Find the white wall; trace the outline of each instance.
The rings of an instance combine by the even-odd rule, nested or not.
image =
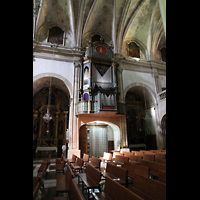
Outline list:
[[[136,83],[142,83],[149,86],[153,91],[155,91],[155,87],[154,80],[151,74],[139,72],[131,71],[127,70],[123,70],[122,76],[123,78],[123,89],[124,89],[131,84],[138,82]]]
[[[73,88],[74,71],[74,67],[73,63],[66,62],[53,60],[42,59],[40,58],[35,58],[35,60],[33,63],[33,77],[34,77],[40,74],[51,73],[53,73],[61,76],[68,80],[68,81],[71,85]]]

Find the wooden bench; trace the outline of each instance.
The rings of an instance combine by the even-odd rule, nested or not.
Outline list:
[[[159,163],[166,164],[166,159],[155,158],[155,162]]]
[[[137,195],[126,188],[120,184],[108,177],[106,177],[105,182],[104,192],[96,193],[92,192],[93,198],[97,200],[131,200],[142,200],[142,198]]]
[[[124,164],[124,162],[128,162],[129,158],[129,157],[122,156],[118,155],[117,156],[116,154],[115,159],[116,160],[109,162],[115,165],[119,165],[123,166]]]
[[[83,164],[83,160],[82,159],[77,157],[77,161],[75,163],[71,163],[72,171],[75,172],[79,172],[79,174],[82,170]]]
[[[55,167],[56,171],[56,175],[58,171],[59,172],[60,172],[64,173],[65,161],[61,161],[61,163],[56,163]]]
[[[71,159],[67,159],[68,166],[69,165],[71,165],[71,163],[75,163],[76,161],[77,156],[74,154],[73,154]]]
[[[40,183],[39,183],[37,178],[39,177],[33,177],[33,200],[35,200],[38,194],[38,192],[40,188]]]
[[[79,177],[81,178],[82,182],[82,191],[87,188],[88,194],[88,200],[89,198],[89,189],[93,189],[93,192],[95,188],[98,188],[100,192],[101,191],[99,181],[100,183],[101,177],[101,172],[93,167],[91,164],[88,164],[86,171],[86,173],[79,173],[78,176],[79,176],[78,179],[78,185],[79,183]],[[85,185],[85,188],[84,187]]]
[[[70,181],[69,191],[68,192],[68,196],[66,197],[54,197],[54,200],[85,200],[85,199],[78,186],[72,178]]]
[[[89,155],[84,153],[83,156],[82,160],[83,160],[84,163],[82,164],[85,166],[87,165],[85,164],[89,162]]]
[[[164,152],[160,152],[162,153],[155,153],[155,158],[164,159],[166,159],[166,153]]]
[[[95,168],[99,168],[100,170],[100,165],[101,159],[97,158],[93,156],[92,157],[91,162],[87,163],[89,164]],[[86,165],[87,165],[87,164],[86,163]]]
[[[62,164],[60,163],[65,162],[65,160],[63,156],[63,154],[62,154],[60,159],[56,159],[56,163],[58,164]]]
[[[115,160],[116,155],[124,156],[123,155],[125,154],[118,152],[113,152],[113,158],[111,159]]]
[[[102,172],[103,177],[107,177],[107,176],[111,178],[121,184],[127,186],[128,184],[128,178],[127,176],[128,170],[120,167],[118,167],[109,163],[107,163],[107,165],[106,172]]]
[[[133,155],[129,157],[129,161],[134,161],[136,163],[140,163],[143,158],[143,154],[142,156],[135,155]]]
[[[144,154],[143,156],[143,160],[152,161],[154,162],[155,160],[155,155],[153,154]]]
[[[58,196],[58,193],[63,192],[61,193],[65,192],[68,192],[69,191],[70,183],[72,182],[70,182],[72,178],[72,175],[69,168],[70,168],[68,164],[67,166],[67,169],[65,174],[63,175],[57,175],[56,178],[56,196]]]
[[[166,164],[156,163],[158,162],[146,161],[142,160],[140,164],[145,166],[149,167],[150,171],[150,173],[149,171],[150,175],[152,175],[156,177],[159,177],[159,169],[166,171]]]
[[[127,152],[123,151],[124,156],[128,157],[134,155],[136,153],[131,152]]]
[[[165,200],[166,198],[166,184],[163,183],[149,178],[143,177],[145,176],[141,176],[137,174],[136,174],[134,178],[133,185],[133,187],[129,188],[128,189],[142,198],[146,200]]]
[[[104,152],[103,157],[100,157],[101,161],[102,159],[103,161],[104,162],[112,161],[112,154],[110,153]]]
[[[166,185],[166,171],[159,169],[159,181],[165,183]]]
[[[128,170],[128,177],[132,178],[133,180],[135,176],[135,174],[139,174],[140,175],[148,178],[149,176],[149,167],[144,166],[136,164],[137,163],[125,162],[124,165],[123,169],[124,168]]]

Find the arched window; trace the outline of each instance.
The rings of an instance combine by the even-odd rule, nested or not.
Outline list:
[[[138,45],[134,42],[130,42],[128,45],[128,56],[138,58],[140,58],[140,50]]]
[[[64,31],[58,27],[53,27],[49,29],[49,33],[48,42],[59,44],[63,44],[63,35]]]

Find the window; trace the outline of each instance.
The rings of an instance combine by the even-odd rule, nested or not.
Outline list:
[[[53,28],[49,29],[49,33],[48,42],[59,44],[63,44],[63,35],[64,31],[58,27],[51,27]]]

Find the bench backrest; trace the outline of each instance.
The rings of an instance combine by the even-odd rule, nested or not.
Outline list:
[[[128,157],[134,155],[136,153],[131,152],[127,152],[123,151],[124,156]]]
[[[89,164],[88,165],[86,171],[86,175],[90,177],[94,182],[94,183],[99,184],[99,183],[101,179],[101,172]]]
[[[92,164],[99,168],[100,168],[100,165],[101,159],[97,158],[93,156],[92,155],[91,164]]]
[[[129,159],[129,157],[117,155],[115,157],[115,161],[123,162],[123,163],[128,161]]]
[[[124,168],[118,167],[109,163],[107,163],[106,173],[107,172],[111,174],[116,177],[120,178],[120,180],[127,183],[127,176],[128,170]]]
[[[133,155],[129,157],[129,161],[132,161],[141,162],[142,158],[143,160],[143,155],[139,156],[140,155]]]
[[[142,176],[149,177],[149,167],[143,166],[135,163],[125,162],[124,163],[124,168],[128,170],[128,172],[135,173],[133,174],[138,174]]]
[[[155,155],[153,154],[144,154],[143,156],[143,160],[152,161],[154,162],[155,160]]]
[[[134,178],[133,185],[133,187],[145,194],[151,197],[156,200],[165,200],[166,198],[166,184],[163,183],[149,178],[143,177],[145,176],[141,176],[137,174],[136,174]]]
[[[117,152],[113,152],[113,158],[117,157],[116,156],[116,155],[120,155],[123,156],[123,153]]]
[[[166,159],[166,153],[155,153],[155,158],[164,159]]]
[[[108,177],[105,178],[105,183],[104,192],[107,198],[108,197],[109,199],[116,200],[122,199],[129,200],[141,200],[142,198],[130,191],[126,188],[120,184]]]
[[[82,161],[83,160],[85,162],[89,162],[89,155],[84,153]]]
[[[84,196],[83,195],[78,186],[73,179],[69,180],[71,181],[69,188],[69,190],[68,195],[70,200],[85,200]]]
[[[165,183],[166,185],[166,171],[162,170],[159,169],[159,181]]]
[[[71,182],[72,176],[69,165],[67,165],[67,169],[65,173],[65,177],[66,185],[70,185],[71,184],[70,180]]]
[[[77,156],[74,154],[72,156],[72,160],[76,161]]]
[[[166,164],[166,159],[155,158],[155,162],[159,163]]]
[[[79,166],[83,166],[83,160],[78,157],[77,158],[77,165]]]
[[[155,162],[142,160],[140,163],[142,165],[149,167],[150,170],[157,172],[159,172],[159,169],[167,171],[166,170],[166,164],[159,163]]]

